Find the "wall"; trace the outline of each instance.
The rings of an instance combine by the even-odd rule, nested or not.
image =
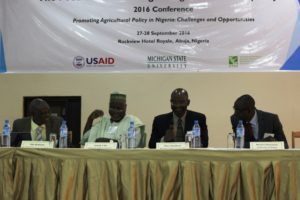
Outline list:
[[[152,73],[148,74],[142,73],[131,74],[127,73],[97,73],[91,74],[87,73],[75,74],[0,74],[0,81],[1,102],[0,107],[0,125],[2,126],[4,119],[8,119],[12,121],[17,118],[22,116],[22,100],[23,96],[64,96],[77,95],[82,96],[82,114],[81,118],[82,122],[81,127],[83,127],[86,119],[89,114],[93,109],[98,108],[103,109],[108,115],[108,106],[109,94],[113,91],[119,91],[127,94],[127,113],[133,114],[138,116],[144,121],[149,138],[151,132],[152,120],[155,115],[170,111],[170,94],[174,88],[181,87],[187,89],[190,95],[191,103],[188,109],[199,111],[206,114],[210,140],[209,147],[226,147],[226,134],[231,131],[231,127],[229,118],[233,111],[233,103],[238,96],[247,93],[252,95],[255,99],[257,108],[279,114],[286,135],[289,143],[291,145],[290,134],[292,130],[300,130],[300,94],[299,90],[300,86],[300,74],[295,72],[275,72],[271,73],[263,72],[258,73]]]

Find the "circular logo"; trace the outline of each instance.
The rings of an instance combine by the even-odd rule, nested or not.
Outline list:
[[[78,69],[80,69],[84,67],[85,65],[85,61],[84,57],[80,56],[76,56],[75,58],[74,56],[73,62],[73,66]]]

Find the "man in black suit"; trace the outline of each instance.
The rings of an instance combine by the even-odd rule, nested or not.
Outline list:
[[[185,89],[177,88],[172,92],[171,97],[171,106],[172,112],[160,115],[155,117],[153,123],[152,128],[152,132],[151,137],[149,143],[149,148],[156,148],[156,143],[161,141],[168,142],[172,142],[176,141],[181,142],[185,141],[185,135],[187,131],[191,131],[194,124],[194,120],[198,120],[201,130],[201,139],[202,147],[208,147],[208,132],[206,122],[206,117],[204,114],[188,110],[187,109],[190,103],[189,96],[188,98],[188,93]],[[182,131],[178,130],[182,129]]]
[[[278,115],[262,111],[255,108],[255,100],[250,95],[246,94],[241,96],[235,101],[234,106],[234,113],[231,117],[231,122],[233,131],[235,132],[238,121],[242,119],[245,129],[245,140],[244,147],[249,149],[251,141],[283,141],[286,149],[288,148],[288,144],[285,136],[283,130],[282,125],[279,119]]]
[[[37,99],[32,100],[29,107],[30,116],[25,118],[17,119],[13,122],[12,135],[13,133],[11,140],[12,146],[19,146],[21,141],[16,141],[17,137],[23,138],[20,134],[31,133],[31,139],[34,140],[45,141],[49,141],[49,137],[50,133],[55,133],[59,138],[59,132],[62,121],[62,118],[50,115],[50,108],[47,102],[39,98],[35,98]]]

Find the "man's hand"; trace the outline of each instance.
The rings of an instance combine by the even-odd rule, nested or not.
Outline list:
[[[85,126],[83,134],[84,133],[85,133],[89,130],[90,130],[93,124],[93,120],[97,118],[102,117],[104,114],[105,113],[101,110],[97,109],[95,110],[90,114],[88,118]]]
[[[95,110],[89,115],[88,120],[88,121],[92,121],[97,118],[100,117],[102,117],[104,114],[105,113],[101,110],[95,109],[97,110]]]
[[[261,141],[276,141],[276,139],[274,137],[270,136],[269,136],[265,138]]]
[[[164,137],[164,141],[167,142],[174,142],[175,140],[175,135],[174,128],[173,124],[170,124],[169,128],[166,132]]]

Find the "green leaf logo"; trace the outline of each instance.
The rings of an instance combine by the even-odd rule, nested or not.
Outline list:
[[[238,67],[238,56],[229,56],[229,61],[228,59],[229,63],[229,67]]]

